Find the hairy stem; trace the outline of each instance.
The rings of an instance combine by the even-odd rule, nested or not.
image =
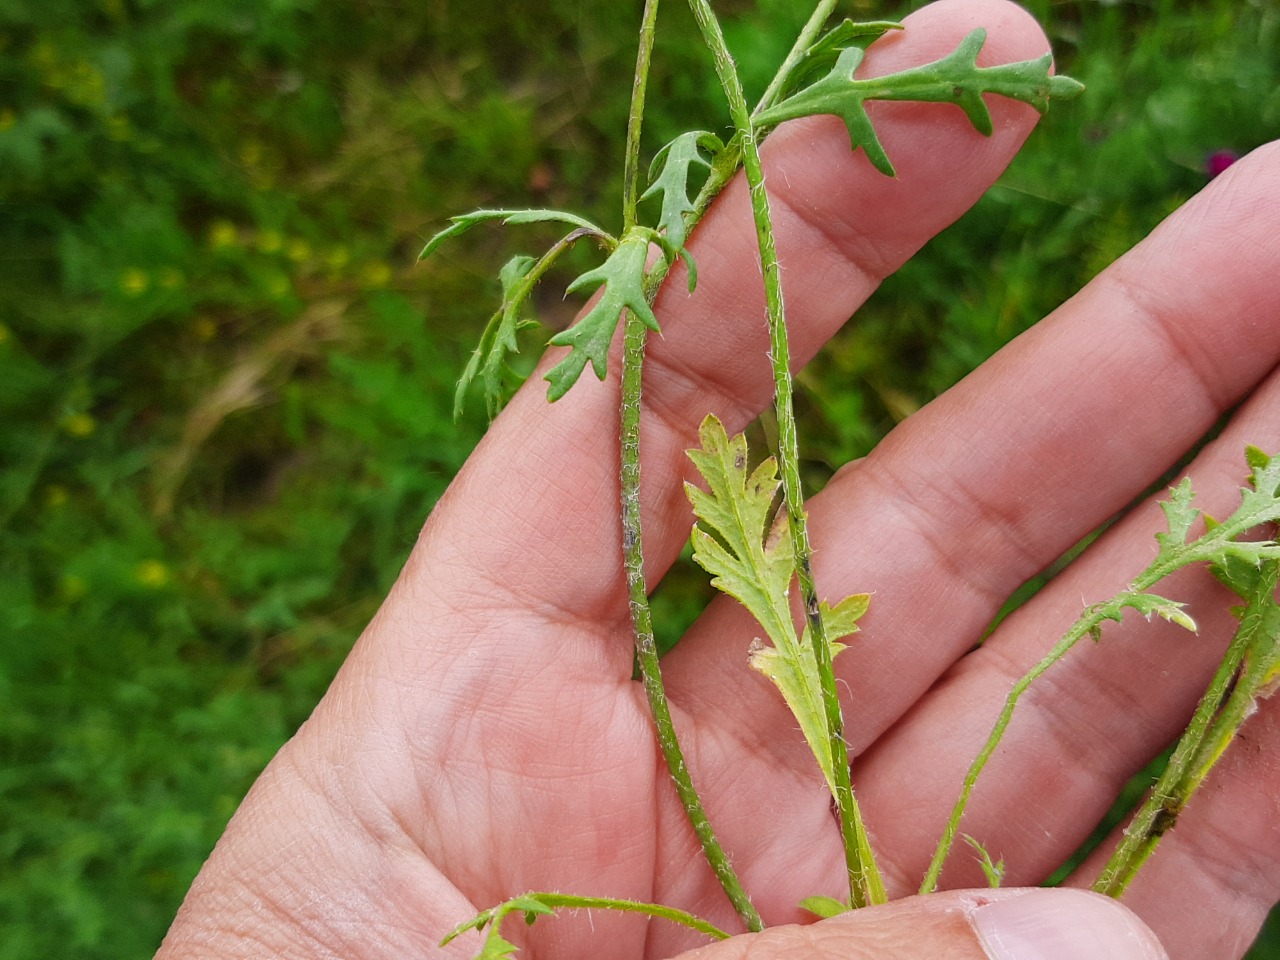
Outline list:
[[[920,895],[936,891],[940,874],[958,833],[959,824],[977,780],[1001,740],[1019,700],[1032,683],[1071,649],[1079,640],[1093,632],[1105,618],[1099,607],[1092,607],[1078,619],[1048,654],[1017,681],[1007,696],[999,716],[982,749],[972,762],[964,781],[960,795],[953,808],[919,891]]]
[[[1212,548],[1237,536],[1255,524],[1248,514],[1238,513],[1198,539],[1182,545],[1165,545],[1152,563],[1134,579],[1129,589],[1108,601],[1087,608],[1048,654],[1015,683],[984,746],[969,767],[959,796],[951,812],[919,891],[922,895],[936,890],[942,869],[955,841],[960,823],[977,780],[1002,738],[1020,698],[1034,681],[1065,655],[1085,636],[1098,636],[1103,622],[1118,619],[1124,607],[1133,605],[1126,599],[1140,597],[1170,574],[1188,565],[1208,559]]]
[[[792,397],[792,379],[779,268],[762,166],[751,117],[735,67],[718,22],[707,0],[688,0],[715,63],[715,68],[729,105],[749,187],[763,273],[775,388],[775,405],[779,427],[779,462],[801,596],[821,682],[836,786],[835,795],[845,849],[851,907],[886,901],[887,897],[851,786],[848,753],[830,653],[812,572],[812,557],[798,467],[799,453]]]
[[[1280,573],[1280,564],[1270,560],[1249,598],[1236,634],[1170,759],[1169,764],[1124,832],[1123,838],[1092,887],[1095,891],[1115,897],[1121,896],[1141,867],[1155,851],[1165,833],[1175,825],[1178,817],[1250,714],[1261,685],[1265,682],[1270,658],[1261,653],[1274,649],[1280,630],[1280,610],[1273,599]]]
[[[622,498],[624,533],[624,554],[630,609],[639,668],[657,732],[658,742],[684,809],[704,851],[705,857],[748,930],[763,930],[763,923],[717,839],[694,786],[677,737],[661,673],[643,569],[643,554],[640,523],[640,492],[639,432],[641,397],[641,359],[647,330],[642,322],[629,314],[626,318],[623,365],[622,448]]]
[[[719,940],[728,939],[731,935],[705,920],[685,911],[660,904],[600,897],[592,897],[555,893],[543,893],[536,896],[547,907],[575,909],[607,909],[622,912],[638,913],[680,924]]]
[[[632,94],[630,103],[624,161],[623,234],[637,223],[637,210],[640,191],[640,139],[642,127],[648,77],[656,32],[656,23],[659,4],[658,0],[646,0],[642,20]]]
[[[642,365],[646,331],[644,324],[629,311],[625,314],[621,414],[621,489],[624,563],[637,661],[656,730],[658,743],[682,804],[711,868],[749,931],[763,930],[763,923],[717,839],[694,786],[676,734],[662,678],[644,574],[640,495],[640,420],[642,389]],[[652,51],[659,0],[647,0],[644,10],[628,128],[624,191],[624,233],[636,225],[639,190],[639,144],[648,71]],[[658,289],[656,282],[647,289],[651,302]]]
[[[818,38],[839,0],[820,0],[811,14],[781,66],[755,108],[753,116],[770,107],[777,101],[784,84],[792,71],[804,58],[808,50]]]

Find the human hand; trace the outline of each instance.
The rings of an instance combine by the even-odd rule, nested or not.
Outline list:
[[[536,377],[497,421],[433,514],[400,579],[311,719],[264,772],[193,888],[160,956],[376,958],[432,954],[442,934],[480,909],[529,889],[670,902],[731,928],[735,918],[699,852],[655,747],[644,694],[634,681],[617,512],[616,382],[583,381],[551,407]],[[1151,555],[1160,512],[1144,502],[971,654],[1006,595],[1147,489],[1227,411],[1253,393],[1190,468],[1208,510],[1231,508],[1246,442],[1280,449],[1280,288],[1280,149],[1273,145],[1240,162],[1104,276],[833,480],[810,504],[819,588],[829,597],[875,592],[860,633],[838,661],[856,788],[894,897],[914,890],[964,774],[1010,685],[1090,600],[1110,596]],[[1011,884],[1039,883],[1082,841],[1127,778],[1177,734],[1231,632],[1220,587],[1189,572],[1173,594],[1192,600],[1202,632],[1196,639],[1160,624],[1116,624],[1099,647],[1077,650],[1030,691],[972,800],[964,828],[1006,859]],[[796,360],[808,360],[881,280],[974,202],[1014,154],[1036,120],[1030,108],[993,98],[994,137],[980,138],[953,107],[881,104],[877,120],[899,178],[887,181],[850,149],[842,124],[823,117],[780,128],[765,148]],[[801,897],[839,891],[844,863],[823,780],[774,687],[745,666],[756,627],[737,605],[718,600],[663,664],[693,779],[746,887],[769,924],[798,922]],[[771,387],[753,230],[741,183],[728,189],[689,244],[703,271],[694,296],[673,282],[656,304],[664,335],[652,339],[646,362],[643,496],[649,581],[656,584],[686,541],[691,518],[681,487],[701,416],[714,411],[734,432],[768,403]],[[1126,898],[1177,958],[1240,956],[1279,889],[1280,717],[1265,706]],[[1069,916],[1099,941],[1077,956],[1158,957],[1118,908],[1085,894],[1037,893],[979,908],[989,893],[939,895],[717,945],[706,954],[983,957],[981,918],[1021,913],[1022,926]],[[978,24],[991,30],[985,57],[1010,61],[1040,55],[1046,42],[1026,16],[996,0],[956,0],[929,7],[867,57],[872,70],[933,59]],[[657,958],[695,945],[687,930],[600,912],[543,920],[525,934],[532,956]],[[949,887],[982,885],[978,869],[958,856],[943,878]],[[1099,864],[1088,862],[1074,881],[1087,886]],[[470,944],[459,939],[443,955],[465,957]]]

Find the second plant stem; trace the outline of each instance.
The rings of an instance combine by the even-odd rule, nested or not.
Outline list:
[[[778,262],[761,160],[750,111],[721,28],[707,0],[688,0],[714,64],[730,108],[749,188],[760,254],[765,291],[779,435],[778,457],[781,468],[785,507],[791,532],[802,603],[820,678],[835,780],[835,797],[844,846],[851,907],[859,907],[888,900],[851,785],[848,753],[833,669],[812,570],[812,557],[798,467],[799,453],[793,405],[789,351]]]
[[[1280,632],[1280,609],[1274,599],[1280,572],[1280,564],[1268,560],[1248,600],[1236,634],[1165,769],[1129,825],[1121,841],[1092,887],[1096,891],[1118,898],[1156,848],[1250,714],[1269,666],[1273,665],[1276,639]]]
[[[642,364],[646,331],[643,323],[629,312],[625,315],[621,415],[621,468],[620,473],[624,563],[637,663],[656,730],[658,743],[684,809],[711,868],[747,929],[756,932],[764,926],[712,829],[692,780],[675,730],[660,668],[644,571],[640,489],[640,421],[642,389]],[[642,22],[628,129],[624,182],[624,233],[636,226],[639,189],[639,147],[649,63],[653,45],[659,0],[647,0]],[[649,288],[650,300],[656,293],[656,283]]]

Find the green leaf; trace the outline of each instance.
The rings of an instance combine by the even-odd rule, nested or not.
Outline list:
[[[766,459],[747,475],[748,451],[744,434],[729,438],[720,420],[709,414],[699,429],[701,448],[687,453],[708,486],[708,492],[686,482],[685,488],[698,521],[692,532],[695,561],[711,574],[713,586],[740,601],[776,643],[798,643],[786,595],[795,570],[788,529],[781,525],[769,544],[765,543],[780,483],[774,458]]]
[[[1156,538],[1162,549],[1168,547],[1184,545],[1195,520],[1200,516],[1200,511],[1192,506],[1194,494],[1190,478],[1186,477],[1177,487],[1172,488],[1170,499],[1160,502],[1160,506],[1165,515],[1169,529],[1168,533],[1157,533]]]
[[[641,235],[629,236],[618,244],[604,264],[578,277],[567,288],[571,292],[604,285],[604,292],[596,304],[575,324],[552,338],[550,344],[571,347],[571,352],[547,374],[545,379],[551,384],[548,393],[549,401],[558,400],[573,386],[589,361],[598,379],[604,380],[608,351],[623,310],[629,310],[651,329],[658,330],[658,324],[644,291],[648,246],[647,239]]]
[[[505,960],[515,955],[518,949],[515,944],[507,940],[497,933],[496,926],[486,939],[481,951],[477,954],[475,960]]]
[[[478,376],[482,384],[490,420],[497,415],[506,398],[504,394],[509,354],[519,353],[518,336],[519,330],[538,325],[535,321],[522,319],[522,311],[532,285],[524,283],[535,265],[534,258],[521,255],[512,258],[500,271],[502,298],[501,306],[488,322],[480,340],[458,382],[455,393],[453,414],[456,421],[461,416],[467,391]]]
[[[547,905],[535,896],[531,895],[522,895],[511,900],[504,904],[504,912],[519,912],[523,913],[526,924],[532,926],[539,915],[551,915],[555,912],[553,908]]]
[[[828,606],[825,601],[820,602],[820,611],[828,641],[837,641],[858,631],[857,622],[868,609],[870,602],[870,594],[853,594],[837,603],[835,607]],[[806,627],[806,643],[808,641]]]
[[[593,223],[573,214],[561,211],[529,209],[513,210],[486,209],[450,218],[450,226],[439,232],[428,241],[419,256],[420,260],[428,257],[449,239],[461,235],[480,223],[498,220],[504,224],[526,224],[538,222],[562,222],[584,231],[612,245],[612,238],[604,231]]]
[[[804,54],[802,59],[791,69],[780,89],[780,96],[785,97],[789,95],[815,73],[824,70],[830,70],[844,49],[851,47],[866,48],[872,42],[891,30],[903,30],[904,24],[894,21],[857,22],[845,19],[813,43]]]
[[[823,919],[830,918],[848,912],[851,908],[847,903],[832,897],[819,895],[805,898],[798,903],[801,908]]]
[[[984,846],[972,836],[964,833],[963,838],[977,853],[980,865],[990,887],[994,889],[1001,886],[1006,873],[1005,862],[1003,858],[995,862]]]
[[[1119,594],[1097,607],[1100,620],[1122,621],[1124,609],[1133,609],[1148,620],[1156,616],[1174,623],[1192,632],[1197,632],[1198,628],[1194,621],[1184,610],[1185,604],[1145,592],[1130,591]],[[1096,628],[1093,636],[1098,637]]]
[[[456,926],[441,940],[440,945],[445,946],[464,933],[471,930],[481,931],[494,920],[497,908],[482,911],[474,917]]]
[[[709,487],[706,492],[691,484],[685,486],[697,520],[691,536],[694,560],[711,574],[714,587],[741,601],[767,634],[771,647],[758,638],[751,648],[750,666],[774,682],[796,719],[833,793],[835,780],[820,679],[807,628],[802,641],[797,634],[788,597],[795,567],[789,528],[781,523],[771,535],[770,526],[780,485],[776,461],[769,457],[748,474],[748,452],[744,434],[729,438],[719,419],[709,415],[700,427],[701,448],[687,453]],[[833,606],[819,605],[831,640],[850,635],[869,602],[868,595],[856,595]],[[832,658],[844,648],[844,644],[830,644]]]
[[[500,935],[500,931],[504,918],[513,913],[521,913],[527,925],[533,925],[539,916],[554,914],[554,909],[542,901],[537,894],[524,894],[482,912],[472,919],[456,927],[441,941],[440,946],[446,945],[468,930],[482,931],[488,925],[489,931],[481,948],[473,960],[507,960],[517,952],[517,946]]]
[[[686,215],[694,211],[695,206],[689,195],[689,182],[692,166],[699,165],[710,170],[712,162],[702,156],[703,149],[714,156],[725,148],[719,137],[705,131],[693,131],[681,135],[661,149],[655,157],[650,170],[651,185],[640,198],[645,199],[661,194],[662,200],[659,228],[665,231],[666,238],[676,249],[683,248],[687,236]],[[661,163],[661,174],[655,173]]]
[[[793,118],[822,114],[838,115],[847,126],[853,150],[862,147],[878,170],[892,177],[895,171],[865,111],[866,102],[874,100],[901,100],[954,103],[965,112],[974,128],[985,135],[992,133],[992,121],[982,95],[993,92],[1029,104],[1044,113],[1051,99],[1072,98],[1084,89],[1078,82],[1067,77],[1050,75],[1051,54],[1033,60],[991,67],[977,67],[976,59],[987,37],[984,29],[973,30],[950,55],[932,63],[881,77],[856,80],[854,75],[866,53],[859,45],[842,49],[832,70],[826,76],[759,114],[756,122],[770,126]]]

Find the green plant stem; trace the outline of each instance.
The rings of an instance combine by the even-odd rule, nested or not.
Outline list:
[[[1134,877],[1159,844],[1230,743],[1250,713],[1271,666],[1280,629],[1280,610],[1274,600],[1280,565],[1270,560],[1246,604],[1239,628],[1160,778],[1127,828],[1123,838],[1092,887],[1095,891],[1114,897],[1120,897]]]
[[[659,5],[658,0],[646,0],[642,20],[628,121],[624,162],[623,235],[638,222],[637,209],[641,190],[640,179],[640,141],[648,78],[656,33],[656,23]]]
[[[641,389],[641,360],[647,330],[642,322],[628,313],[625,321],[623,370],[622,445],[622,497],[624,536],[624,555],[631,617],[638,665],[656,729],[659,745],[685,811],[703,849],[705,857],[748,930],[763,930],[763,923],[714,833],[693,783],[676,734],[661,673],[643,569],[643,554],[640,524],[640,480],[639,437]]]
[[[552,908],[585,909],[607,909],[616,911],[638,913],[680,924],[719,940],[729,939],[732,935],[707,921],[688,912],[660,904],[600,897],[591,897],[554,893],[543,893],[536,896],[542,903]]]
[[[640,490],[640,430],[642,390],[642,363],[647,328],[628,310],[624,319],[624,345],[621,412],[621,488],[624,564],[637,661],[656,730],[658,743],[684,809],[712,869],[748,930],[763,930],[763,922],[740,882],[708,819],[692,781],[674,726],[661,672],[644,572]],[[639,191],[639,144],[647,76],[654,39],[658,0],[646,0],[629,118],[624,191],[624,234],[635,226]],[[647,287],[650,301],[656,295],[658,284]]]
[[[1103,622],[1109,619],[1117,619],[1123,606],[1122,598],[1143,594],[1166,576],[1190,564],[1208,559],[1214,545],[1234,538],[1257,523],[1248,513],[1240,512],[1191,543],[1163,547],[1156,558],[1132,583],[1130,588],[1110,601],[1093,605],[1083,613],[1046,656],[1014,684],[1007,697],[997,720],[982,749],[972,762],[919,890],[921,894],[931,893],[936,889],[943,867],[957,836],[960,822],[977,780],[1001,740],[1019,700],[1032,683],[1061,658],[1085,636],[1097,636]]]
[[[761,159],[750,114],[737,73],[718,22],[707,0],[688,0],[715,63],[715,68],[729,104],[749,188],[761,259],[766,298],[775,389],[775,404],[779,426],[779,457],[785,502],[794,550],[797,576],[822,688],[836,788],[835,793],[845,851],[851,906],[857,907],[888,900],[851,785],[847,745],[843,736],[843,723],[828,644],[812,571],[812,558],[798,467],[799,453],[792,397],[792,379],[780,276]]]
[[[1104,618],[1097,607],[1092,607],[1078,619],[1047,655],[1017,681],[1007,696],[1000,714],[985,744],[972,763],[966,775],[960,796],[953,808],[919,891],[920,895],[935,892],[943,866],[957,836],[960,822],[977,779],[996,748],[1009,723],[1017,703],[1027,688],[1081,639],[1097,629]]]
[[[753,116],[770,107],[776,102],[788,77],[797,65],[803,60],[810,48],[818,38],[838,3],[838,0],[820,0],[811,14],[781,66],[754,109]]]

